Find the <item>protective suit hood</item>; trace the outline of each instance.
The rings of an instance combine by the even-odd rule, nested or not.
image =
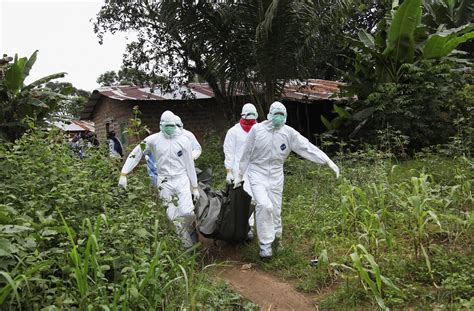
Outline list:
[[[242,119],[250,119],[248,120],[255,119],[255,121],[258,117],[257,109],[256,108],[253,104],[249,103],[246,103],[243,107],[242,109],[241,116]],[[251,115],[248,115],[249,114]],[[255,115],[252,115],[253,114]]]
[[[176,116],[171,111],[167,110],[161,115],[160,124],[160,130],[166,138],[167,137],[174,137],[179,135],[180,133],[176,124]],[[176,130],[172,133],[170,134],[164,129],[168,126],[172,126],[176,127]]]
[[[274,128],[278,129],[282,127],[286,124],[287,116],[287,112],[286,107],[280,102],[276,101],[275,100],[270,107],[269,112],[267,116],[267,120],[270,121],[270,125]],[[280,124],[276,124],[275,119],[279,114],[283,114],[283,116],[278,120]],[[268,122],[266,125],[268,126]]]
[[[182,120],[181,119],[178,115],[175,115],[175,121],[177,126],[182,129],[184,125],[183,124]]]

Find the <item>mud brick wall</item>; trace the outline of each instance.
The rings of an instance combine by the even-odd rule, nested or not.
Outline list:
[[[122,134],[122,131],[128,127],[128,121],[132,116],[132,105],[128,101],[126,102],[105,98],[98,103],[95,108],[92,115],[92,120],[95,126],[95,132],[99,141],[102,145],[106,140],[107,134],[107,125],[109,131],[115,131],[118,137],[123,141],[126,135]]]
[[[128,136],[122,133],[129,125],[129,120],[132,116],[132,110],[133,106],[138,105],[140,109],[141,113],[140,117],[144,124],[150,129],[151,133],[155,133],[159,131],[159,126],[161,114],[166,110],[170,110],[181,118],[186,129],[194,133],[198,140],[202,143],[206,133],[213,131],[223,137],[230,126],[230,122],[226,117],[226,107],[220,105],[213,99],[181,101],[180,100],[166,101],[121,101],[109,98],[106,98],[97,103],[92,116],[92,120],[95,124],[96,133],[101,144],[106,141],[107,126],[109,131],[114,130],[124,145],[133,144],[137,143],[136,138]]]

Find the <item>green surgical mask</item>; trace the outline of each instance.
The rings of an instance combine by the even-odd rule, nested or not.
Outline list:
[[[272,123],[275,128],[279,128],[283,126],[285,119],[286,118],[282,115],[273,115],[272,118]]]
[[[164,128],[164,132],[168,135],[170,136],[174,134],[176,130],[176,126],[170,125],[166,125]]]

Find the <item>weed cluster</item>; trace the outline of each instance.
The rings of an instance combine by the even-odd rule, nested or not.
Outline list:
[[[0,309],[55,309],[106,310],[129,309],[140,310],[218,308],[225,307],[244,309],[246,304],[239,296],[222,286],[216,286],[209,280],[195,249],[184,253],[165,217],[164,209],[156,199],[156,194],[144,169],[139,169],[130,177],[130,187],[134,191],[124,191],[117,187],[118,166],[108,158],[107,150],[91,148],[81,160],[69,149],[64,137],[60,132],[35,129],[30,133],[26,134],[13,145],[1,145],[0,150],[1,168],[0,209]]]

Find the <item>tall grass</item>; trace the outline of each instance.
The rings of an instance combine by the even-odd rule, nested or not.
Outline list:
[[[336,180],[327,167],[315,165],[292,155],[285,164],[285,185],[282,211],[285,251],[278,253],[275,259],[267,263],[259,263],[256,251],[257,245],[251,245],[243,249],[247,259],[253,260],[264,268],[296,281],[301,289],[311,292],[336,290],[319,303],[325,308],[331,309],[350,308],[448,308],[456,309],[468,304],[474,293],[473,282],[474,250],[470,245],[474,242],[472,181],[474,177],[474,160],[463,155],[446,157],[441,150],[417,155],[413,160],[402,161],[394,158],[394,153],[367,147],[352,153],[340,154],[332,159],[341,167],[342,179]],[[310,264],[313,258],[319,258],[323,253],[328,259],[329,265]]]
[[[229,308],[245,309],[249,305],[228,288],[213,283],[207,274],[196,249],[185,252],[166,218],[164,209],[157,199],[144,167],[139,167],[129,179],[129,191],[123,191],[116,186],[120,168],[108,158],[106,147],[87,150],[84,158],[79,158],[70,150],[62,134],[58,132],[35,129],[12,145],[0,145],[1,170],[0,179],[6,183],[0,187],[0,309],[5,310],[23,309],[136,310],[184,309],[188,310]]]

